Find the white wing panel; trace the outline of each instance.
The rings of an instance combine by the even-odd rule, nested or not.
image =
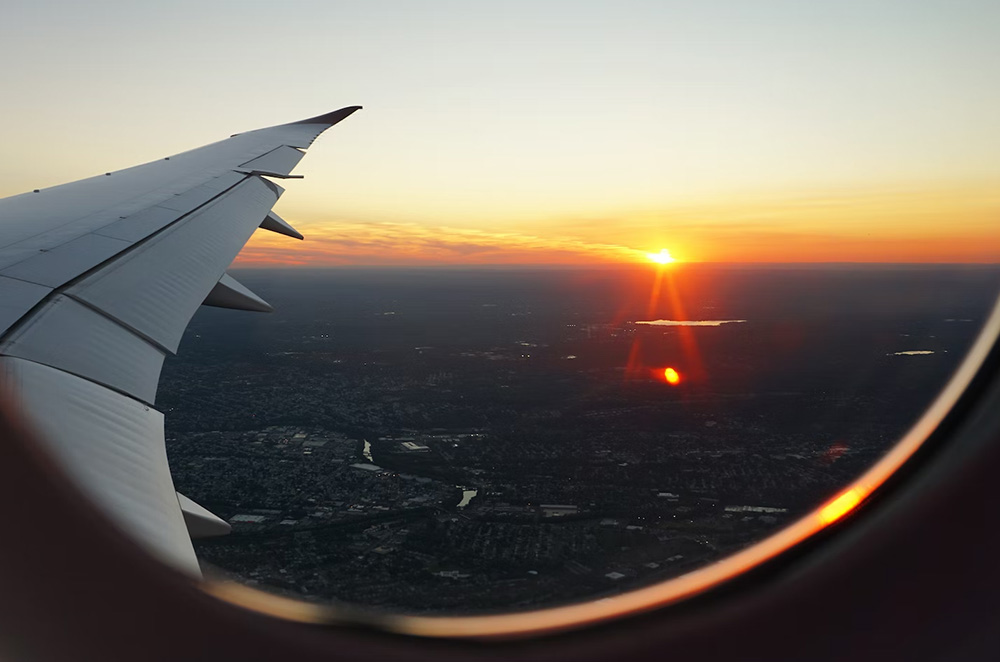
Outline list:
[[[0,277],[0,334],[4,333],[23,316],[44,299],[52,290],[39,285],[5,277]]]
[[[10,245],[4,250],[9,251],[16,249],[29,249],[36,252],[50,249],[54,246],[74,239],[86,234],[92,229],[108,224],[118,217],[113,211],[104,211],[77,220],[37,235],[24,238],[16,243]],[[11,262],[5,261],[2,266],[10,266]]]
[[[283,176],[295,166],[315,137],[359,108],[350,107],[303,121],[240,134],[226,140],[160,160],[0,201],[0,376],[71,479],[156,556],[196,576],[200,574],[167,464],[161,414],[151,409],[165,352],[175,351],[188,321],[215,286],[216,298],[241,308],[270,309],[264,302],[224,274],[228,266],[283,192],[274,182],[236,171],[242,166]],[[197,505],[184,498],[191,532],[222,534],[230,527]],[[299,237],[286,223],[266,226]]]
[[[66,234],[81,234],[163,201],[186,189],[171,186],[178,173],[161,173],[161,168],[156,164],[147,168],[144,177],[138,171],[129,176],[91,178],[32,194],[17,196],[0,201],[1,234],[0,246],[12,246],[33,238],[60,243],[67,238]]]
[[[9,246],[33,237],[48,235],[69,224],[74,224],[97,214],[108,222],[163,202],[217,177],[228,174],[239,164],[274,149],[277,145],[262,136],[255,140],[231,139],[158,161],[82,180],[33,193],[24,194],[0,200],[0,246]]]
[[[94,232],[96,234],[132,242],[138,241],[170,224],[182,215],[175,210],[157,206],[152,206],[107,225]]]
[[[113,210],[106,210],[69,222],[38,235],[26,237],[0,250],[0,268],[16,265],[37,257],[40,252],[56,253],[74,242],[93,242],[93,234],[132,242],[143,238],[210,200],[246,177],[238,173],[229,172],[187,189],[182,185],[165,186],[162,190],[130,201]],[[61,271],[72,271],[74,259],[63,254],[57,259],[48,259],[49,264],[60,264]],[[84,266],[72,277],[93,266],[98,262]],[[66,278],[55,284],[60,285],[70,279]],[[122,227],[126,236],[118,237],[114,234],[123,234]],[[80,249],[72,249],[78,255]],[[0,225],[2,231],[7,226]],[[112,256],[116,251],[102,259]],[[54,279],[48,278],[46,284]],[[12,275],[21,276],[12,271]]]
[[[116,255],[130,246],[130,242],[92,234],[87,234],[2,270],[0,274],[50,287],[58,287]]]
[[[0,345],[0,354],[19,357],[60,369],[133,396],[147,403],[154,402],[160,371],[165,353],[115,322],[63,295],[58,295]]]
[[[273,190],[259,178],[251,177],[227,194],[166,229],[152,241],[128,252],[67,290],[73,297],[84,301],[154,341],[169,351],[175,352],[188,322],[278,198]]]
[[[19,359],[2,357],[0,361],[0,376],[18,401],[21,411],[36,426],[41,440],[77,486],[97,503],[112,519],[157,557],[177,568],[196,576],[200,573],[169,471],[164,443],[162,414],[136,401],[84,380],[51,368]]]
[[[350,107],[298,122],[238,134],[226,140],[138,166],[110,172],[72,183],[10,197],[0,201],[0,269],[33,255],[32,249],[47,250],[156,205],[179,206],[176,199],[203,185],[214,186],[213,180],[232,176],[235,168],[271,153],[273,158],[295,159],[294,148],[307,148],[319,134],[356,111],[359,107]],[[200,204],[206,199],[197,202],[200,193],[190,193],[191,199]],[[190,211],[195,205],[176,211]]]
[[[225,189],[238,183],[242,178],[239,173],[231,173],[227,176],[215,178],[203,184],[186,191],[176,194],[160,203],[159,206],[174,210],[183,213],[190,212],[215,197]]]
[[[253,172],[270,173],[280,175],[288,175],[304,156],[303,152],[293,147],[283,145],[262,156],[240,165],[240,171],[249,173]]]
[[[0,248],[0,267],[11,265],[32,257],[39,253],[39,249],[35,247],[29,247],[20,245],[17,245]]]

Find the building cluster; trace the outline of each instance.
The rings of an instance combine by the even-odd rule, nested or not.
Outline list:
[[[635,329],[590,325],[569,329],[571,344],[534,343],[520,338],[504,346],[446,349],[421,346],[342,357],[314,338],[299,351],[279,352],[252,362],[229,361],[212,364],[197,356],[167,372],[162,386],[168,425],[168,453],[177,489],[232,523],[232,535],[197,542],[197,552],[208,565],[255,585],[312,599],[349,601],[375,607],[424,612],[486,611],[554,604],[613,593],[677,575],[754,542],[820,503],[877,457],[901,426],[864,414],[875,406],[862,397],[848,404],[823,393],[764,392],[738,398],[706,391],[673,392],[656,380],[626,379],[619,361],[599,354],[628,351]],[[799,421],[832,407],[855,411],[854,437],[823,435]]]

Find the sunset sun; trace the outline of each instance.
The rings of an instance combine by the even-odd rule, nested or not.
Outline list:
[[[657,253],[647,253],[646,255],[649,260],[655,263],[663,265],[675,262],[675,259],[665,247]]]

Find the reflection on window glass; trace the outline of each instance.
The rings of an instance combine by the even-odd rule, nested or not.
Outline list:
[[[967,3],[967,11],[893,0],[881,3],[627,3],[466,3],[430,3],[419,13],[358,7],[328,23],[315,43],[349,43],[336,68],[369,109],[302,162],[309,175],[286,215],[308,237],[304,245],[274,236],[254,239],[243,253],[239,279],[276,307],[267,319],[206,308],[192,322],[178,356],[166,363],[157,405],[167,416],[168,452],[177,489],[233,524],[231,535],[196,541],[196,551],[211,572],[283,594],[403,612],[462,614],[548,606],[604,596],[681,575],[750,545],[824,503],[885,454],[939,393],[980,330],[1000,284],[998,87],[987,63],[999,61],[998,5]],[[359,165],[324,173],[341,145]]]

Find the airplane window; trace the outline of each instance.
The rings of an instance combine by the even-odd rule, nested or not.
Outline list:
[[[970,0],[961,9],[905,0],[830,3],[526,2],[501,3],[399,2],[313,5],[293,30],[274,31],[274,41],[330,76],[329,90],[367,108],[340,127],[357,106],[266,130],[233,134],[221,147],[162,158],[162,145],[196,146],[196,114],[225,104],[223,137],[260,117],[285,121],[284,109],[225,96],[288,75],[290,90],[317,88],[271,58],[211,79],[148,66],[77,92],[79,117],[102,117],[106,109],[84,106],[123,79],[196,84],[217,94],[201,107],[168,108],[198,95],[159,87],[126,96],[170,111],[156,142],[121,141],[158,157],[153,171],[95,164],[98,179],[55,191],[40,174],[74,173],[112,141],[97,132],[75,146],[58,170],[36,165],[37,140],[62,122],[18,109],[3,142],[18,150],[15,197],[0,213],[0,373],[15,386],[30,381],[36,410],[79,396],[102,414],[78,407],[91,435],[158,436],[161,411],[173,484],[189,512],[211,511],[188,529],[210,593],[293,618],[367,620],[408,632],[481,634],[564,626],[679,600],[761,564],[857,511],[916,452],[969,382],[1000,327],[999,87],[1000,5]],[[247,49],[229,35],[272,33],[251,14],[217,16],[247,29],[190,33],[192,63]],[[83,467],[69,417],[50,416],[62,462],[99,489],[105,459],[130,461],[123,442]],[[238,247],[226,223],[266,216],[260,228],[225,277],[218,277]],[[199,277],[212,289],[206,304],[275,311],[267,315],[202,306],[185,331],[171,307],[200,306]],[[128,519],[158,544],[157,522],[126,503]],[[166,478],[166,501],[190,566],[195,563]],[[143,491],[116,473],[118,506]],[[11,36],[11,47],[30,52],[34,27]],[[269,211],[280,181],[287,191],[273,209],[303,232],[305,240]],[[289,107],[330,102],[283,92]],[[29,8],[21,19],[42,30],[49,18]],[[179,354],[166,358],[156,391],[158,360],[180,340]],[[102,44],[122,44],[109,18]],[[490,620],[527,612],[534,622]]]
[[[230,535],[197,539],[195,546],[207,574],[283,596],[381,613],[440,616],[495,614],[582,604],[697,575],[766,540],[799,538],[850,513],[877,485],[857,480],[897,451],[961,366],[991,314],[1000,286],[995,165],[980,147],[1000,140],[993,126],[998,101],[974,65],[997,46],[969,16],[851,11],[758,17],[734,7],[726,15],[647,13],[648,25],[618,16],[594,33],[599,12],[555,28],[541,16],[516,31],[523,49],[501,64],[463,39],[439,44],[443,53],[465,53],[464,119],[428,127],[440,140],[407,142],[405,155],[374,169],[380,186],[422,187],[414,212],[381,197],[366,207],[352,195],[335,224],[306,216],[306,245],[253,241],[232,273],[276,308],[267,319],[204,308],[189,326],[179,355],[166,363],[158,403],[166,414],[168,452],[177,489],[232,524]],[[503,122],[488,121],[483,94],[495,103],[515,73],[538,88],[538,103],[508,108]],[[559,93],[528,72],[546,62]],[[322,204],[338,210],[333,193]]]

